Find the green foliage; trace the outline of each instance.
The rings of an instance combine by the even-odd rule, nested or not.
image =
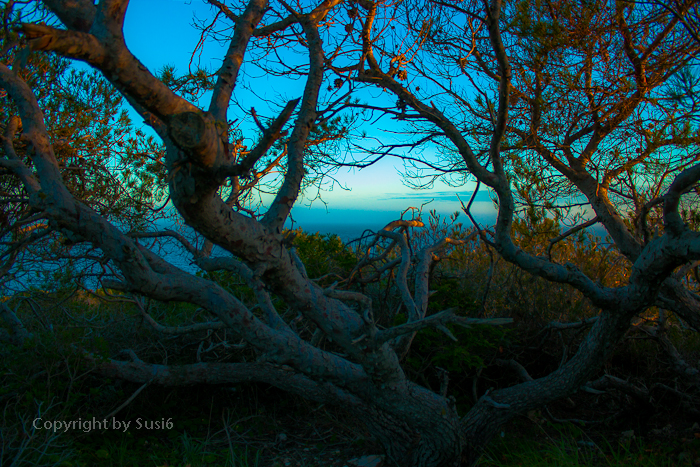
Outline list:
[[[124,402],[137,387],[101,377],[92,372],[94,366],[129,345],[118,332],[121,326],[123,309],[119,302],[100,306],[89,296],[78,294],[66,296],[36,292],[20,303],[19,316],[34,335],[19,348],[0,342],[0,401],[3,435],[0,439],[0,465],[25,466],[41,465],[69,467],[142,465],[197,466],[216,465],[238,467],[260,465],[261,452],[253,448],[222,443],[221,434],[215,439],[210,436],[211,424],[219,421],[201,416],[209,410],[211,401],[202,402],[201,394],[192,392],[193,403],[185,404],[177,397],[154,396],[156,405],[145,392],[140,402],[135,402],[134,412],[125,411],[115,418],[120,422],[125,414],[132,424],[128,432],[113,429],[88,431],[77,429],[53,432],[49,429],[36,429],[31,423],[38,418],[51,422],[103,419],[105,415]],[[192,310],[184,309],[171,314],[177,325],[192,321]],[[147,342],[139,328],[125,322],[131,334],[140,334],[139,344]],[[251,423],[232,422],[232,429],[243,432],[250,428]],[[174,420],[171,426],[154,428],[152,423],[166,418]],[[137,430],[135,419],[144,420],[142,429]],[[41,314],[33,315],[29,300]],[[150,312],[162,319],[157,309],[152,306]],[[42,305],[58,302],[54,308]],[[147,359],[150,352],[139,352]],[[264,426],[259,432],[270,431]]]
[[[128,230],[145,230],[155,219],[166,215],[153,209],[166,198],[166,176],[163,145],[134,126],[124,106],[125,102],[121,94],[99,73],[71,66],[70,61],[56,55],[34,52],[17,30],[23,21],[45,21],[52,25],[56,20],[43,7],[25,2],[6,2],[3,6],[4,27],[0,31],[0,59],[25,81],[36,96],[63,182],[73,195],[108,220]],[[71,248],[82,240],[67,233],[52,232],[56,225],[49,225],[45,217],[30,209],[26,201],[26,191],[12,171],[0,171],[0,222],[5,248],[1,259],[9,271],[8,276],[27,279],[24,284],[37,283],[35,277],[26,278],[27,273],[41,272],[37,264],[39,258],[46,263],[55,260],[40,286],[50,291],[67,285],[63,279],[77,276],[80,268],[86,268],[88,261],[69,263],[64,258],[85,255],[86,249],[75,251]],[[31,173],[37,173],[30,149],[18,126],[16,134],[10,135],[13,151]],[[16,105],[7,93],[0,93],[0,113],[3,117],[3,126],[19,114]],[[71,271],[54,277],[50,277],[56,270]],[[0,157],[14,157],[2,148]],[[31,246],[31,254],[17,255]]]
[[[633,437],[631,439],[622,437],[619,442],[610,442],[603,438],[595,440],[590,437],[581,429],[571,424],[556,424],[544,421],[537,421],[534,428],[530,426],[522,429],[527,435],[502,432],[500,436],[494,441],[477,465],[481,467],[532,466],[538,467],[573,466],[581,467],[588,466],[612,467],[619,466],[668,467],[679,465],[692,465],[677,461],[679,457],[672,454],[673,450],[669,445]]]
[[[205,92],[213,90],[215,82],[215,74],[203,68],[198,68],[193,71],[180,75],[177,72],[175,67],[171,65],[167,65],[162,68],[158,74],[158,78],[167,86],[175,92],[192,102],[196,102]]]
[[[78,413],[87,414],[110,403],[118,395],[113,389],[111,380],[96,380],[86,376],[92,364],[86,360],[83,352],[75,347],[74,343],[83,339],[84,329],[74,328],[56,328],[52,330],[33,329],[33,338],[26,340],[20,349],[0,343],[0,404],[3,414],[2,418],[3,436],[0,440],[0,465],[26,466],[33,465],[71,465],[69,459],[74,455],[74,451],[61,434],[34,426],[34,421],[39,418],[43,420],[70,420]],[[88,338],[85,342],[85,348],[104,354],[106,345],[101,338]]]
[[[406,360],[407,365],[415,372],[422,373],[429,369],[433,370],[437,367],[442,368],[452,374],[459,375],[484,367],[488,359],[497,353],[499,348],[507,344],[507,329],[501,327],[481,325],[468,328],[452,325],[447,326],[458,341],[456,342],[446,337],[442,332],[431,329],[420,332],[415,338],[409,354]]]
[[[78,199],[93,207],[103,216],[133,228],[144,228],[146,210],[165,198],[164,148],[152,137],[148,137],[139,129],[135,129],[127,113],[123,108],[123,98],[117,90],[96,72],[72,69],[67,60],[31,52],[21,73],[37,95],[53,145],[55,155],[62,172],[64,183]],[[15,114],[14,104],[8,96],[0,96],[0,111],[6,115]],[[25,144],[18,137],[14,144],[18,154],[31,167]],[[4,176],[0,182],[11,184],[16,183],[12,177]]]
[[[230,271],[221,270],[219,271],[213,271],[209,272],[197,271],[197,276],[202,277],[215,282],[231,292],[240,299],[241,298],[253,299],[254,295],[245,282],[238,274]]]
[[[319,278],[325,276],[332,276],[327,280],[332,282],[346,276],[357,262],[355,254],[342,241],[339,236],[333,234],[307,233],[299,229],[287,234],[295,235],[293,244],[300,258],[304,264],[310,278]]]
[[[145,228],[145,211],[165,198],[165,182],[164,149],[152,136],[148,137],[139,129],[134,128],[128,115],[122,106],[123,100],[119,92],[97,73],[69,69],[57,76],[58,86],[42,103],[49,132],[53,139],[54,150],[64,174],[64,181],[73,194],[82,201],[94,207],[107,218],[126,224],[131,228]]]
[[[121,349],[141,346],[137,354],[145,360],[159,360],[165,351],[171,364],[192,359],[183,349],[193,352],[204,335],[180,340],[163,339],[146,326],[133,326],[133,320],[126,321],[120,335],[114,322],[126,313],[116,304],[97,304],[87,295],[68,295],[63,291],[58,294],[34,293],[33,299],[44,308],[43,320],[33,319],[28,301],[20,307],[20,314],[36,337],[19,350],[3,346],[0,388],[0,401],[5,407],[5,452],[13,456],[22,448],[27,462],[37,462],[32,455],[40,450],[21,446],[40,446],[45,454],[41,465],[104,466],[139,465],[174,466],[201,465],[260,466],[267,458],[265,452],[244,444],[228,444],[222,427],[212,428],[219,418],[206,416],[218,403],[201,401],[201,388],[192,391],[193,400],[184,404],[181,396],[170,396],[166,391],[151,394],[147,389],[118,418],[156,420],[173,415],[174,426],[170,430],[57,434],[52,438],[48,432],[30,433],[29,444],[21,445],[24,429],[16,420],[32,420],[39,411],[59,420],[103,415],[122,403],[139,387],[92,377],[89,371],[91,365],[77,349],[86,349],[99,359],[113,355]],[[488,326],[474,326],[468,329],[448,326],[459,341],[454,342],[438,331],[430,329],[418,333],[404,365],[411,378],[435,390],[439,389],[441,369],[450,373],[450,391],[461,411],[470,405],[472,379],[487,371],[494,358],[508,358],[524,346],[522,331]],[[502,438],[481,465],[591,465],[592,459],[599,465],[668,465],[659,449],[635,443],[609,447],[599,441],[595,452],[580,449],[579,440],[589,441],[583,432],[565,431],[544,443],[533,437],[517,440]],[[479,288],[471,274],[482,274],[486,266],[482,248],[467,244],[455,249],[449,256],[461,259],[462,269],[457,269],[455,262],[441,261],[434,272],[434,289],[429,314],[456,305],[466,316],[480,311]],[[355,262],[355,257],[337,237],[299,232],[293,242],[301,257],[320,275],[338,271],[342,276]],[[252,405],[253,409],[239,414],[225,425],[230,437],[258,436],[278,429],[263,407],[286,413],[295,408],[277,400],[266,406]],[[144,304],[152,315],[164,324],[180,325],[203,319],[191,305],[153,303]],[[543,294],[554,303],[542,302],[543,315],[568,320],[579,314],[572,309],[557,308],[556,292],[550,285],[531,282],[532,295]],[[556,247],[561,260],[585,258],[598,248],[597,244],[574,238]],[[628,363],[658,359],[655,343],[636,340],[630,354],[612,361],[623,369]],[[513,271],[500,265],[494,269],[493,292],[486,302],[517,307],[523,303],[509,304],[499,295],[513,279]],[[523,231],[522,246],[540,251],[547,237]],[[688,337],[679,327],[670,326],[669,336],[675,343]],[[230,285],[243,294],[248,286],[229,275]],[[432,225],[436,236],[446,224],[436,216]],[[405,315],[394,317],[393,325],[404,322]],[[417,236],[413,238],[430,244],[431,238]],[[453,236],[465,235],[451,226]],[[255,423],[248,422],[249,417],[257,417]],[[90,327],[74,323],[88,323]]]
[[[286,238],[292,239],[292,246],[304,264],[308,275],[313,279],[328,276],[324,282],[332,282],[346,276],[357,261],[355,254],[342,241],[337,235],[317,233],[313,234],[307,233],[300,229],[285,232]],[[243,279],[233,272],[227,271],[214,271],[212,272],[198,272],[197,275],[213,280],[226,289],[231,291],[238,297],[249,300],[253,300],[254,296]]]
[[[428,310],[429,314],[456,307],[462,310],[467,310],[467,315],[472,310],[476,309],[478,305],[476,303],[475,290],[458,278],[454,277],[448,277],[444,278],[437,278],[435,282],[433,298],[430,300]]]

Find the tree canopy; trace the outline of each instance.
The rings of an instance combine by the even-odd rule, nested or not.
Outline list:
[[[27,15],[46,20],[47,12],[13,8],[10,2],[4,9],[5,24],[2,34],[3,62],[14,64],[13,70],[33,90],[42,113],[63,183],[75,197],[101,215],[124,228],[143,230],[159,216],[147,211],[165,200],[165,168],[162,161],[163,150],[153,137],[146,137],[142,130],[135,129],[122,104],[123,98],[113,86],[95,71],[71,69],[69,60],[59,56],[37,53],[21,46],[22,40],[16,29]],[[4,167],[1,181],[3,188],[0,216],[6,248],[3,252],[3,282],[15,284],[27,282],[27,274],[37,267],[37,255],[48,261],[77,256],[69,247],[77,243],[70,233],[57,231],[52,223],[28,202],[28,193],[9,167]],[[22,125],[16,104],[6,93],[0,102],[3,115],[8,115],[4,135],[5,149],[15,160],[29,160],[32,149],[20,136]]]

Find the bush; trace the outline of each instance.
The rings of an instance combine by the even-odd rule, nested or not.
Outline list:
[[[345,245],[338,235],[333,234],[307,233],[298,229],[287,233],[294,237],[292,241],[297,253],[304,264],[309,278],[314,279],[323,278],[322,283],[331,283],[345,277],[355,265],[357,261],[356,255],[349,247]]]

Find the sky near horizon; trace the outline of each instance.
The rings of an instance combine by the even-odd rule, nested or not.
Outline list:
[[[322,200],[299,199],[292,213],[293,218],[300,226],[322,224],[355,224],[368,223],[370,228],[380,228],[380,224],[396,219],[402,211],[411,206],[416,207],[426,204],[424,211],[432,209],[445,216],[461,209],[457,195],[466,203],[470,196],[474,185],[452,188],[439,180],[431,190],[415,190],[404,185],[400,172],[404,166],[399,159],[385,158],[372,166],[361,170],[343,170],[333,175],[347,190],[335,185],[332,190],[321,192]],[[179,73],[187,70],[195,47],[200,38],[199,31],[192,27],[193,18],[203,19],[212,17],[210,7],[197,0],[132,0],[128,6],[124,29],[126,43],[137,58],[155,73],[167,65],[173,65]],[[471,210],[479,222],[492,223],[495,218],[495,208],[486,191],[481,189]],[[196,59],[205,67],[216,69],[225,53],[225,46],[210,42]],[[252,93],[247,93],[239,87],[236,91],[236,97],[245,108],[255,107],[260,110],[265,104]]]

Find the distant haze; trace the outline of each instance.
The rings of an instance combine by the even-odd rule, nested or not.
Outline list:
[[[294,223],[288,222],[285,226],[289,228],[300,228],[309,233],[317,233],[325,234],[330,233],[339,235],[343,241],[347,241],[357,238],[367,229],[374,231],[381,229],[389,223],[401,217],[401,211],[358,209],[337,209],[329,207],[328,212],[324,209],[302,207],[293,209],[292,216]],[[491,213],[476,214],[475,219],[483,225],[492,225],[495,221],[495,211]],[[452,211],[439,210],[437,214],[446,217],[460,209],[458,203]],[[471,223],[465,214],[461,212],[458,222],[462,222],[466,227],[471,227]],[[425,208],[421,217],[426,222],[429,209]],[[409,211],[404,215],[404,219],[412,219]]]

